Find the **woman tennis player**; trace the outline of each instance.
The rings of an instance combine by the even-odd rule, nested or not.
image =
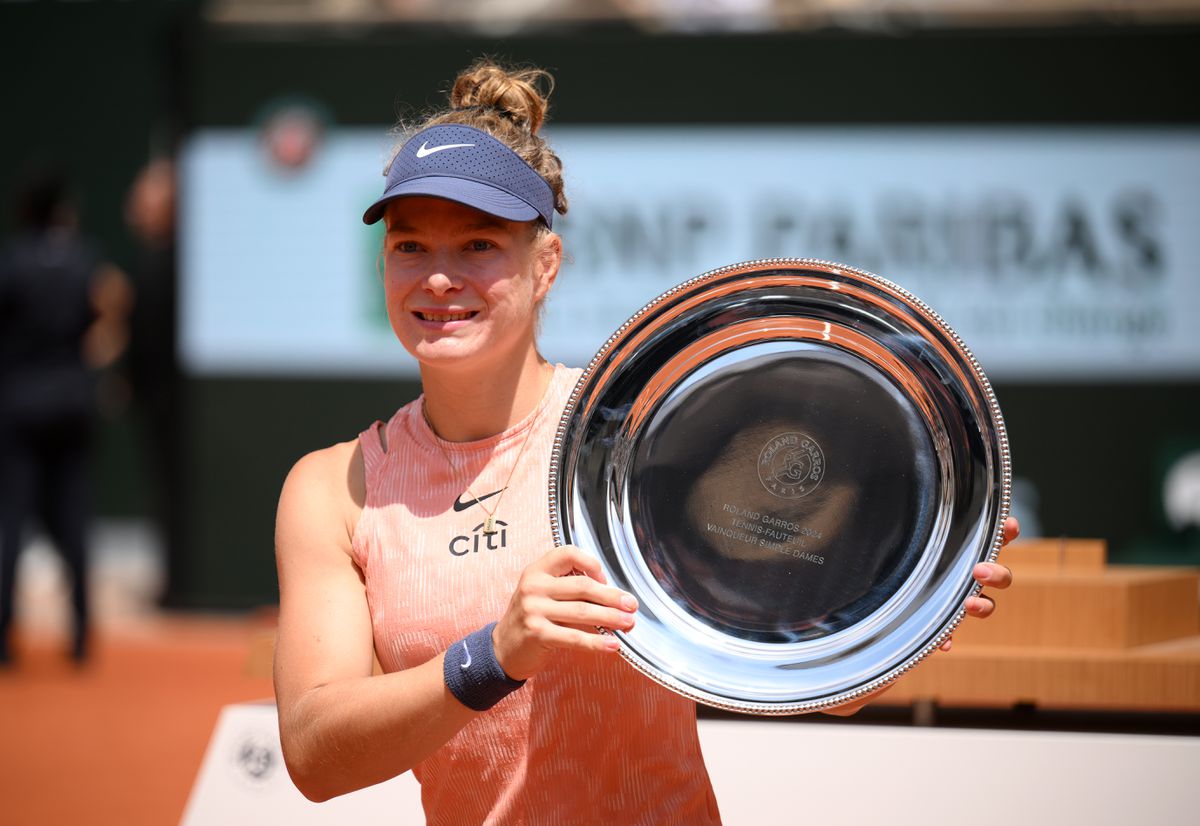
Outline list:
[[[284,485],[278,512],[277,551],[281,606],[275,680],[284,753],[291,776],[304,795],[320,801],[414,770],[429,824],[716,824],[721,820],[698,744],[694,703],[654,683],[620,661],[616,637],[594,633],[596,627],[627,631],[637,622],[634,597],[608,585],[596,559],[575,547],[554,548],[546,510],[546,482],[556,425],[579,372],[546,362],[535,343],[540,308],[556,278],[564,251],[552,221],[567,210],[560,161],[539,134],[547,109],[542,70],[508,70],[484,61],[463,72],[453,85],[449,109],[431,117],[402,144],[389,168],[384,192],[363,218],[386,223],[384,283],[389,320],[398,339],[419,363],[424,395],[351,441],[314,452],[297,463]],[[1011,576],[1001,565],[980,564],[975,577],[990,587],[1006,588]],[[977,596],[966,607],[976,617],[991,613],[992,600]]]

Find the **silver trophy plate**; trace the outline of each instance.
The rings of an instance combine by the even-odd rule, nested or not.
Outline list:
[[[642,308],[615,332],[587,367],[569,399],[554,444],[550,481],[550,515],[557,544],[576,544],[599,557],[610,583],[634,594],[640,602],[635,629],[618,633],[626,660],[661,685],[710,706],[756,714],[793,714],[849,703],[896,679],[943,643],[964,614],[963,600],[979,590],[971,575],[975,563],[996,558],[1009,505],[1010,459],[1002,417],[988,381],[961,339],[923,302],[886,279],[840,264],[808,259],[768,259],[717,269],[671,289]]]

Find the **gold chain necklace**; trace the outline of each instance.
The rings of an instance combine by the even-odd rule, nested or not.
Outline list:
[[[547,394],[553,381],[553,373],[539,401],[525,438],[522,443],[504,486],[500,490],[493,508],[489,511],[480,498],[464,480],[464,485],[467,492],[487,515],[483,529],[485,535],[495,534],[495,515],[516,471],[526,447],[536,427]],[[441,443],[441,439],[434,428],[428,414],[424,398],[422,404],[422,413],[426,423],[434,437],[434,442],[456,478],[459,474],[459,470]]]

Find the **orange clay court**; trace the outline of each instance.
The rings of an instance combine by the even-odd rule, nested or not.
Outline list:
[[[63,655],[64,640],[57,634],[40,631],[19,637],[16,668],[0,672],[0,793],[6,826],[85,823],[95,826],[160,826],[179,822],[220,709],[228,703],[272,697],[270,678],[247,674],[247,658],[254,639],[270,627],[268,619],[149,616],[113,627],[98,623],[90,662],[79,669]]]

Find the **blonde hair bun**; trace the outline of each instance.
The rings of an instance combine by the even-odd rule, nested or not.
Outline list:
[[[491,109],[521,125],[526,126],[531,134],[537,134],[545,120],[548,108],[548,97],[553,88],[553,77],[545,70],[534,68],[510,69],[484,58],[458,75],[450,94],[450,106],[452,110],[477,108]],[[547,88],[544,94],[538,86],[544,83]]]
[[[553,77],[545,70],[531,67],[507,68],[485,57],[458,74],[450,93],[449,108],[429,114],[423,122],[413,128],[402,126],[397,130],[401,140],[392,153],[393,158],[406,140],[424,129],[440,124],[460,124],[481,130],[505,144],[542,177],[551,188],[556,213],[566,214],[569,205],[564,190],[562,162],[539,133],[547,118],[549,106],[548,99],[554,87]]]

